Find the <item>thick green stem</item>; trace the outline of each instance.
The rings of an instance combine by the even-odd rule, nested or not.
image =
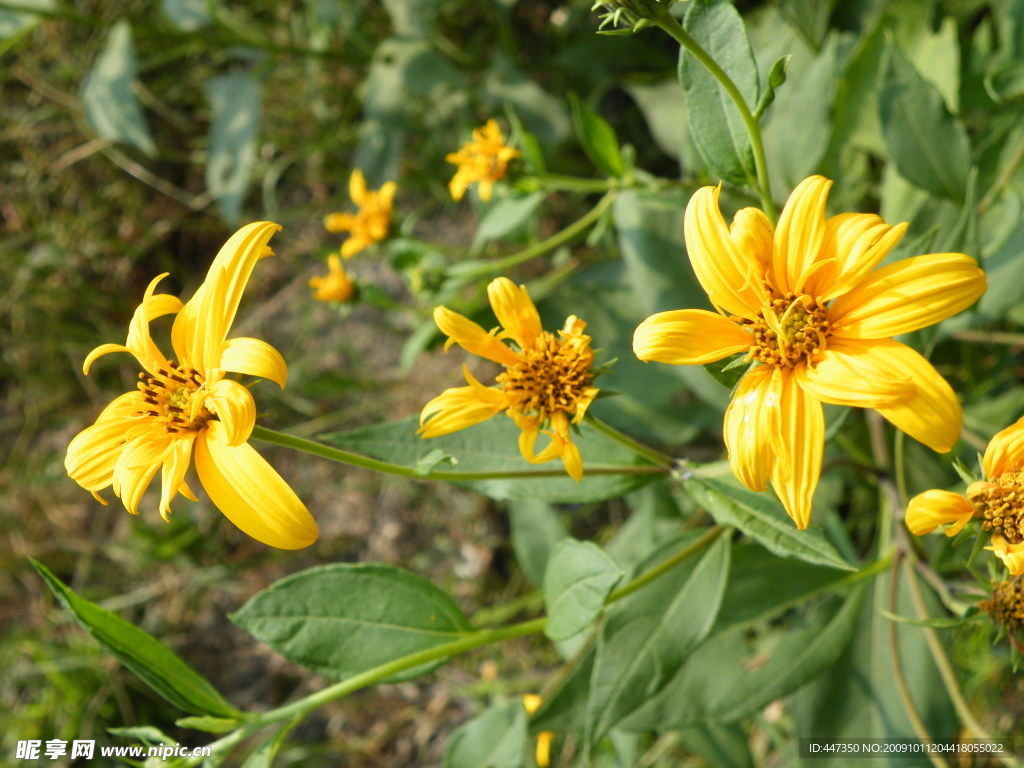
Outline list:
[[[652,22],[671,36],[700,62],[719,83],[733,101],[748,133],[754,158],[757,189],[764,212],[774,222],[777,218],[777,212],[772,200],[766,159],[760,127],[745,99],[734,82],[708,52],[695,40],[686,31],[663,5],[659,4],[660,13]]]
[[[656,464],[671,468],[676,462],[675,458],[643,444],[595,417],[588,412],[583,420],[603,434],[621,444],[640,456]]]
[[[433,470],[427,473],[418,472],[415,468],[376,459],[342,449],[325,445],[314,441],[261,427],[256,425],[251,433],[254,439],[308,453],[330,460],[387,474],[423,480],[441,480],[451,482],[467,482],[494,479],[518,479],[529,480],[541,478],[566,476],[564,470],[515,470],[492,472]],[[667,474],[668,468],[659,466],[608,466],[596,465],[585,468],[586,475]]]

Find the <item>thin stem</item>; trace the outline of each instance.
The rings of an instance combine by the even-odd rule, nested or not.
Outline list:
[[[618,180],[612,179],[595,179],[548,173],[541,173],[534,177],[543,189],[554,190],[588,192],[606,192],[619,186]]]
[[[621,444],[638,455],[656,464],[671,467],[677,462],[674,457],[645,445],[618,430],[587,412],[584,421],[603,434]]]
[[[415,468],[376,459],[285,433],[275,431],[256,425],[251,433],[254,439],[308,453],[330,460],[387,474],[423,480],[441,480],[451,482],[467,482],[494,479],[519,479],[528,480],[540,478],[565,476],[564,470],[512,470],[495,472],[434,470],[427,473],[418,472]],[[598,475],[667,474],[668,468],[658,466],[610,466],[596,465],[585,469],[587,475]]]
[[[726,530],[722,527],[716,525],[710,529],[702,536],[691,544],[653,568],[639,576],[631,582],[613,591],[606,600],[606,605],[613,603],[635,592],[659,578],[695,553],[706,547]]]
[[[671,36],[700,62],[720,84],[733,101],[748,133],[754,158],[758,192],[764,212],[773,222],[777,219],[777,212],[771,197],[769,177],[760,127],[745,99],[734,82],[707,51],[695,40],[690,36],[670,12],[662,4],[658,4],[659,14],[652,22]]]
[[[896,430],[894,442],[894,471],[900,509],[905,509],[908,503],[908,498],[905,463],[905,433],[901,430]]]

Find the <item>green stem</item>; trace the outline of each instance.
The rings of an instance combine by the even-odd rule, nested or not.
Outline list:
[[[550,190],[585,192],[607,192],[618,187],[619,183],[614,179],[594,179],[570,176],[561,174],[543,173],[534,177],[542,188]]]
[[[587,413],[583,420],[601,433],[621,444],[635,453],[655,464],[670,467],[674,466],[676,462],[675,458],[643,444],[595,417],[591,413]]]
[[[512,470],[495,472],[434,470],[424,474],[414,468],[376,459],[342,449],[325,445],[314,441],[261,427],[256,425],[251,433],[254,439],[308,453],[330,460],[387,474],[423,480],[441,480],[449,482],[468,482],[493,479],[521,479],[528,480],[549,477],[565,477],[565,470]],[[609,466],[597,465],[586,468],[585,473],[591,475],[667,474],[667,468],[651,466]]]
[[[716,525],[710,529],[702,536],[691,544],[653,568],[639,576],[631,582],[613,591],[607,599],[606,604],[610,604],[630,595],[664,575],[685,560],[708,545],[724,532],[725,528]]]
[[[733,101],[748,133],[754,157],[757,189],[764,212],[773,222],[777,219],[777,212],[771,197],[769,177],[760,127],[745,99],[733,81],[708,52],[695,40],[690,36],[663,4],[657,4],[659,12],[653,23],[671,36],[700,62],[719,83]]]

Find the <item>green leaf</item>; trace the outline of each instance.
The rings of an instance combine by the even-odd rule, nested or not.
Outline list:
[[[527,195],[500,199],[489,206],[476,230],[470,252],[475,255],[489,242],[503,237],[527,222],[547,195],[543,191]]]
[[[511,471],[528,473],[525,478],[475,480],[463,484],[494,499],[531,498],[563,503],[582,503],[616,497],[662,477],[658,474],[587,474],[587,468],[626,469],[649,465],[628,449],[584,423],[573,439],[580,449],[584,467],[584,477],[578,484],[568,476],[530,477],[533,472],[556,472],[562,469],[560,461],[534,466],[523,459],[518,448],[519,430],[512,420],[499,415],[490,420],[449,435],[425,440],[416,435],[419,417],[413,416],[403,420],[323,437],[324,442],[412,468],[426,454],[437,448],[458,459],[457,471],[497,473]]]
[[[232,718],[241,713],[226,701],[209,682],[171,650],[148,633],[88,600],[81,597],[63,583],[39,562],[32,560],[32,564],[61,604],[103,648],[130,669],[155,691],[177,708],[196,714]]]
[[[459,462],[452,456],[439,449],[435,449],[424,456],[416,464],[415,471],[417,475],[426,476],[443,464],[454,466]]]
[[[193,716],[179,719],[175,721],[175,726],[211,733],[223,733],[234,730],[240,725],[240,720],[233,718],[223,718],[207,716]]]
[[[644,705],[647,700],[667,685],[692,651],[710,631],[719,610],[729,568],[730,552],[728,537],[720,537],[698,558],[691,558],[642,590],[616,604],[609,612],[597,644],[587,711],[587,743],[596,744],[608,731]],[[689,538],[676,543],[671,549],[678,550]]]
[[[748,625],[739,625],[712,634],[690,655],[683,666],[663,689],[621,724],[623,728],[665,730],[688,727],[705,722],[732,722],[752,715],[773,701],[792,692],[834,665],[846,646],[857,623],[864,590],[858,587],[845,600],[833,599],[808,612],[797,627],[784,630],[769,626],[754,635]]]
[[[236,72],[209,79],[204,86],[204,90],[212,108],[213,116],[210,137],[209,157],[206,168],[206,182],[209,192],[216,200],[222,217],[230,224],[238,223],[241,213],[241,208],[249,183],[256,151],[261,115],[261,85],[259,80],[247,72]]]
[[[453,732],[446,746],[444,758],[444,768],[520,768],[524,765],[528,748],[527,716],[523,704],[518,700],[503,702],[490,708]]]
[[[494,55],[492,67],[486,74],[480,90],[481,102],[495,111],[502,109],[507,105],[512,105],[525,126],[546,149],[552,150],[569,137],[571,128],[563,99],[548,92],[518,68],[514,60],[499,48]],[[536,169],[543,169],[543,164]]]
[[[915,185],[936,195],[962,203],[966,192],[970,162],[970,147],[964,127],[949,111],[941,95],[935,86],[926,81],[894,45],[890,45],[879,93],[880,114],[885,142],[892,161],[901,175]]]
[[[215,0],[161,0],[161,9],[164,14],[178,29],[186,32],[195,30],[207,25],[211,22],[211,11]]]
[[[123,20],[115,23],[107,36],[107,44],[83,82],[81,94],[87,118],[100,137],[131,144],[149,156],[156,155],[156,148],[146,122],[140,102],[135,94],[133,86],[136,74],[136,62],[130,24]]]
[[[687,751],[695,754],[704,759],[708,764],[721,768],[754,768],[754,762],[746,732],[741,724],[737,723],[722,724],[718,723],[708,723],[679,731],[680,741]]]
[[[283,741],[292,728],[297,724],[298,720],[294,720],[281,727],[269,738],[247,757],[241,768],[270,768]]]
[[[764,493],[756,493],[740,486],[734,479],[722,480],[703,477],[690,477],[684,481],[684,489],[693,499],[704,506],[720,525],[734,527],[761,544],[770,551],[784,557],[795,557],[810,563],[848,571],[855,570],[826,539],[821,529],[813,525],[804,531],[798,530],[779,503]]]
[[[377,564],[333,564],[311,568],[280,580],[250,599],[237,613],[230,615],[233,622],[292,661],[331,677],[344,679],[391,661],[453,641],[473,629],[449,596],[425,579],[392,566]],[[425,664],[391,677],[390,681],[415,677],[436,668],[442,661]]]
[[[617,135],[612,127],[589,106],[574,94],[569,94],[573,126],[581,145],[590,159],[603,175],[611,177],[622,177],[625,172],[625,165],[622,156]]]
[[[596,544],[566,538],[555,546],[547,563],[544,576],[543,588],[548,617],[544,631],[546,636],[553,641],[562,641],[578,634],[588,628],[602,611],[606,598],[623,576],[623,572],[611,557]]]
[[[719,383],[731,392],[750,367],[746,353],[741,353],[713,363],[707,363],[703,365],[704,369]]]
[[[686,111],[691,135],[699,152],[713,173],[728,181],[739,184],[753,184],[756,176],[749,135],[739,111],[730,96],[709,71],[685,49],[681,48],[678,69],[679,78],[686,100]],[[757,67],[741,17],[733,5],[727,2],[708,2],[704,0],[693,0],[685,17],[684,28],[707,52],[732,80],[745,101],[748,111],[757,105],[759,89]]]
[[[41,20],[40,16],[27,10],[19,11],[0,9],[0,40],[6,40],[35,26]],[[19,7],[27,9],[32,8],[41,11],[51,11],[56,9],[56,0],[23,0],[17,3]]]
[[[508,502],[510,535],[514,552],[525,577],[533,585],[540,588],[543,584],[546,566],[552,552],[560,541],[569,537],[568,532],[552,505],[533,499],[513,499]]]

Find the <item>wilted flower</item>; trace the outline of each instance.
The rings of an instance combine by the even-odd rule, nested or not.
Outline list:
[[[161,470],[162,490],[159,509],[165,521],[170,513],[170,503],[179,492],[194,502],[196,498],[184,479],[194,450],[198,478],[215,505],[241,530],[262,542],[285,550],[309,546],[317,537],[317,526],[310,513],[277,472],[246,442],[255,425],[256,407],[249,389],[225,375],[233,373],[269,379],[283,388],[288,373],[280,352],[266,342],[251,338],[226,338],[253,267],[262,256],[271,255],[267,243],[280,226],[260,221],[238,230],[218,253],[204,282],[186,305],[173,295],[154,293],[164,274],[152,280],[130,324],[126,344],[104,344],[91,351],[83,364],[86,375],[95,359],[112,352],[130,352],[143,368],[137,390],[119,396],[68,447],[65,464],[69,476],[105,504],[98,492],[110,486],[129,512],[136,514],[144,492],[157,472]],[[154,318],[176,314],[170,337],[176,360],[168,360],[150,337],[149,324]]]
[[[446,161],[459,166],[448,187],[454,200],[461,200],[470,184],[479,183],[478,191],[481,199],[486,202],[491,199],[494,183],[505,175],[509,161],[520,155],[519,151],[506,145],[504,136],[495,120],[491,119],[482,127],[472,131],[472,141],[465,144],[456,152],[446,155]]]
[[[358,169],[352,172],[349,183],[349,196],[359,209],[356,213],[332,213],[325,217],[324,224],[327,231],[337,233],[348,232],[349,236],[341,248],[341,256],[347,259],[372,245],[385,239],[388,234],[394,199],[397,189],[395,182],[387,182],[377,191],[368,190],[362,172]]]

